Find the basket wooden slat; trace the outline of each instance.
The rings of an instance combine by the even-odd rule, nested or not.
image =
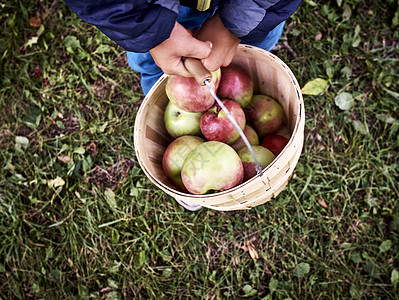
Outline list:
[[[266,51],[252,46],[240,45],[232,63],[237,64],[246,69],[254,82],[254,93],[268,95],[278,100],[283,107],[287,118],[287,125],[279,133],[289,138],[288,144],[272,163],[263,170],[261,174],[227,191],[203,195],[193,195],[179,191],[168,179],[162,169],[162,156],[169,143],[173,140],[166,131],[164,124],[163,114],[168,101],[165,91],[167,76],[163,75],[150,91],[143,101],[136,117],[134,133],[134,141],[137,158],[144,172],[151,181],[163,191],[175,198],[193,204],[198,204],[212,209],[226,211],[232,210],[249,209],[255,206],[260,205],[276,197],[287,185],[301,154],[304,140],[304,127],[305,121],[303,100],[299,85],[291,71],[278,57]]]

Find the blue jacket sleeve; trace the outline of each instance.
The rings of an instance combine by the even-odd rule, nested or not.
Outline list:
[[[177,0],[157,0],[153,1],[143,0],[65,0],[66,3],[76,15],[86,22],[95,26],[106,35],[126,50],[133,52],[145,52],[156,46],[169,37],[177,18],[179,1]]]
[[[220,3],[219,12],[220,17],[226,28],[227,28],[235,35],[245,42],[253,43],[257,43],[262,41],[266,38],[267,34],[283,21],[290,17],[296,10],[299,6],[302,0],[255,0],[251,1],[235,0],[225,0]]]

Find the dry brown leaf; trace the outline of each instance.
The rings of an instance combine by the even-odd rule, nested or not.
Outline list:
[[[29,20],[29,25],[33,27],[40,27],[41,23],[41,20],[39,18],[35,17],[31,17]]]
[[[63,163],[68,163],[71,159],[71,157],[67,155],[58,155],[57,158],[57,160]]]
[[[318,202],[322,207],[327,209],[328,207],[324,200],[320,198],[318,198]]]
[[[247,245],[248,251],[252,259],[258,259],[259,257],[259,256],[255,248],[248,242],[247,241]]]
[[[316,41],[320,41],[322,38],[322,32],[320,32],[316,35],[315,40]]]

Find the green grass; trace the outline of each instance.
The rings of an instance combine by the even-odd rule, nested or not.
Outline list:
[[[94,28],[81,21],[60,1],[23,0],[0,4],[1,40],[0,139],[0,299],[343,299],[397,299],[399,292],[399,186],[398,182],[399,118],[399,47],[399,24],[398,2],[377,0],[305,1],[288,23],[284,39],[291,48],[283,47],[275,53],[289,65],[301,86],[317,77],[328,81],[328,87],[318,96],[304,95],[306,111],[305,143],[302,155],[288,186],[276,199],[248,211],[222,212],[205,209],[192,213],[185,210],[150,183],[141,170],[134,153],[133,134],[135,115],[143,96],[139,87],[139,78],[127,65],[124,51]],[[350,109],[342,110],[334,102],[344,91],[355,99]],[[33,27],[28,24],[31,16],[41,19],[41,27]]]

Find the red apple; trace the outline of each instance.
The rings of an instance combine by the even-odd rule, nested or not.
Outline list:
[[[247,106],[251,100],[253,95],[253,82],[246,70],[241,67],[237,65],[232,64],[228,66],[221,68],[221,78],[219,86],[217,92],[219,98],[225,98],[233,100],[240,104],[243,108]]]
[[[243,163],[244,171],[244,182],[257,174],[255,160],[252,155],[250,151],[247,147],[243,147],[237,152]],[[274,160],[275,156],[271,151],[259,145],[254,145],[256,146],[252,146],[256,157],[262,169],[263,169],[267,166]]]
[[[216,141],[207,141],[198,146],[188,154],[183,164],[181,172],[182,180],[184,185],[189,192],[193,194],[203,194],[214,191],[222,191],[227,190],[241,183],[243,179],[244,172],[243,165],[240,158],[233,148],[224,143]]]
[[[276,157],[280,153],[287,144],[289,140],[283,136],[274,134],[272,135],[267,135],[263,140],[261,145],[266,148],[269,149]]]
[[[213,105],[215,101],[209,90],[207,86],[202,86],[198,84],[194,77],[185,77],[177,75],[170,75],[167,81],[165,91],[167,96],[172,103],[181,109],[189,112],[193,112],[197,113],[206,111]],[[213,90],[217,90],[220,80],[220,67],[217,71],[211,72],[212,76],[211,83],[210,83]]]
[[[244,133],[246,137],[251,145],[259,145],[259,140],[258,136],[256,132],[250,125],[246,124],[245,128],[244,129]],[[232,144],[231,145],[232,148],[237,151],[242,148],[247,146],[241,136],[237,141]]]
[[[206,139],[212,141],[219,141],[224,143],[231,144],[238,140],[241,136],[234,126],[229,120],[227,115],[217,103],[212,107],[208,111],[203,113],[200,120],[200,125],[201,131]],[[244,112],[240,105],[233,101],[234,100],[223,99],[222,102],[230,112],[234,119],[242,130],[244,130],[246,123],[245,113]]]
[[[268,96],[264,95],[254,95],[249,105],[245,109],[247,121],[253,124],[260,138],[273,133],[277,132],[280,128],[285,122],[286,118],[285,113],[281,104],[274,99]]]
[[[188,135],[198,135],[201,133],[200,128],[200,120],[202,113],[193,113],[185,111],[179,108],[169,101],[165,109],[164,116],[165,127],[168,133],[174,138],[181,136]]]
[[[170,143],[166,149],[163,156],[162,162],[162,166],[165,173],[168,178],[178,187],[183,190],[185,190],[181,177],[181,169],[184,161],[186,157],[191,151],[204,142],[202,138],[194,136],[181,136]]]

